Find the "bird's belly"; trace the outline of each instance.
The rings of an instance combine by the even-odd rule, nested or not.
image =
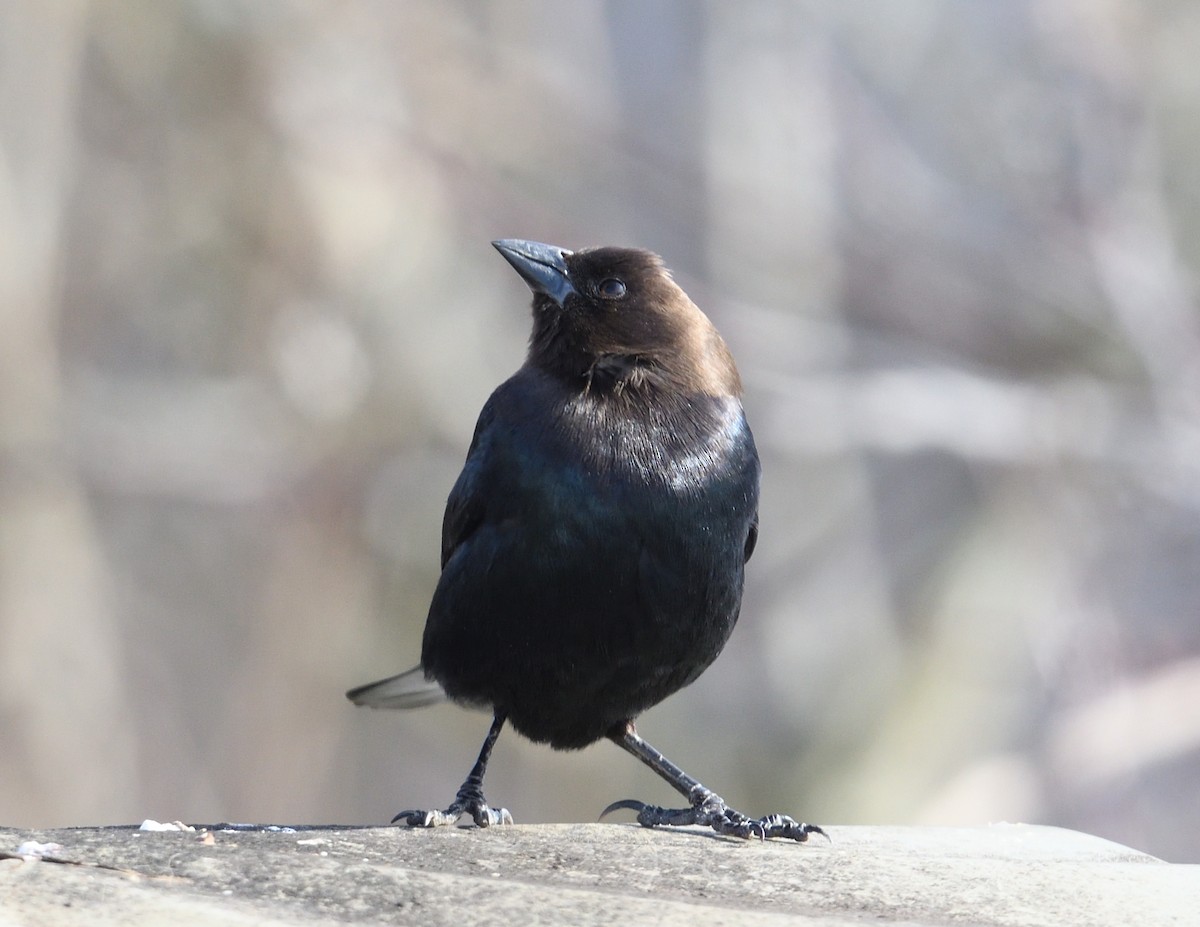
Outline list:
[[[694,680],[720,652],[736,621],[742,591],[744,519],[677,510],[658,515],[652,506],[632,504],[606,505],[594,496],[539,521],[516,518],[482,528],[447,564],[430,610],[423,661],[453,698],[504,708],[514,726],[531,739],[566,748],[586,745]]]

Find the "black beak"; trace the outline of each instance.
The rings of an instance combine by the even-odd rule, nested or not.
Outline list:
[[[576,291],[571,282],[565,260],[572,252],[558,247],[536,242],[514,239],[492,241],[493,245],[521,276],[533,292],[547,295],[562,307],[567,297]]]

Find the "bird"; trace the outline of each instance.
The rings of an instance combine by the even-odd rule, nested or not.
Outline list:
[[[513,823],[509,810],[488,805],[482,784],[493,747],[506,723],[527,739],[560,750],[575,750],[607,738],[643,762],[685,798],[687,807],[669,809],[630,798],[614,802],[601,815],[628,808],[645,827],[700,825],[727,836],[804,840],[823,829],[777,813],[755,819],[734,809],[644,740],[633,723],[640,714],[694,681],[720,654],[739,617],[746,567],[758,541],[760,461],[741,401],[742,384],[730,350],[711,321],[680,288],[658,255],[638,248],[596,247],[573,251],[535,241],[505,238],[491,243],[531,289],[533,321],[527,356],[520,369],[493,392],[480,413],[461,473],[449,495],[442,526],[441,572],[426,618],[419,665],[406,672],[348,691],[352,703],[379,708],[413,708],[443,700],[490,711],[493,720],[474,767],[446,809],[402,811],[391,820],[419,828],[454,824],[465,814],[479,827]]]

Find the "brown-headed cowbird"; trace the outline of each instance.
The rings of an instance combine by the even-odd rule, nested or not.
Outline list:
[[[739,616],[745,563],[754,550],[758,530],[759,458],[740,402],[741,382],[729,350],[711,322],[677,285],[656,255],[640,250],[607,247],[575,251],[522,240],[492,242],[533,291],[533,328],[527,360],[488,400],[479,418],[462,473],[450,494],[443,523],[442,572],[429,611],[418,668],[347,693],[356,704],[407,709],[443,698],[493,711],[495,717],[475,767],[445,811],[404,811],[393,818],[419,827],[451,823],[468,813],[479,826],[512,822],[508,811],[487,806],[481,786],[489,755],[505,721],[531,740],[559,749],[578,749],[607,736],[651,767],[687,799],[689,807],[675,811],[626,799],[607,808],[634,808],[644,826],[704,824],[723,834],[803,839],[820,829],[777,814],[754,820],[736,811],[639,737],[633,718],[697,678],[720,653]]]

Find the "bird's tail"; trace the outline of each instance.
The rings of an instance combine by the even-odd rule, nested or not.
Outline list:
[[[426,679],[423,666],[419,665],[403,673],[352,689],[345,694],[354,704],[376,708],[401,709],[417,708],[437,703],[447,698],[445,692],[437,682]]]

